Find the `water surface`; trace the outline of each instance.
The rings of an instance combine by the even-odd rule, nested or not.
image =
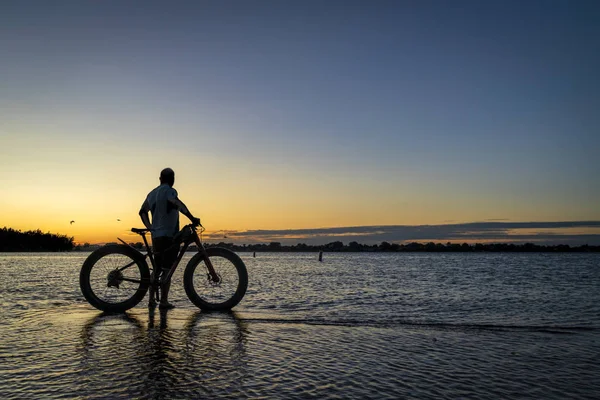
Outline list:
[[[370,254],[366,253],[324,254],[324,262],[317,262],[317,254],[298,253],[240,253],[248,267],[250,279],[248,294],[232,313],[201,313],[188,301],[182,287],[182,269],[176,273],[172,296],[176,310],[150,313],[144,301],[125,315],[104,315],[87,304],[78,290],[78,273],[87,253],[0,253],[0,398],[325,398],[598,398],[600,365],[600,256],[593,254]]]

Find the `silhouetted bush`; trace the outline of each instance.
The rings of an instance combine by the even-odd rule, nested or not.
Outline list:
[[[0,252],[33,251],[68,251],[72,250],[74,246],[73,242],[74,238],[63,235],[59,235],[48,233],[44,233],[40,230],[22,232],[11,228],[3,227],[0,231]]]

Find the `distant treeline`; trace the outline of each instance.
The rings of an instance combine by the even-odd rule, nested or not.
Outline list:
[[[279,242],[272,242],[268,244],[260,244],[240,245],[222,242],[218,243],[205,243],[205,247],[224,247],[234,251],[259,252],[316,252],[320,251],[333,252],[600,252],[600,246],[589,245],[571,246],[565,244],[559,245],[540,245],[532,243],[517,244],[509,243],[477,243],[473,244],[463,243],[420,243],[414,242],[406,244],[383,242],[371,245],[359,243],[355,241],[351,242],[346,245],[340,240],[322,245],[310,245],[302,243],[291,245],[283,245]],[[78,250],[89,251],[94,250],[100,246],[87,243],[75,246],[73,237],[48,233],[44,233],[40,230],[22,232],[11,228],[0,228],[0,252],[31,251],[65,251]],[[129,244],[138,249],[143,249],[143,244],[139,242]],[[191,251],[197,250],[192,246]]]
[[[11,228],[3,227],[0,231],[0,252],[15,252],[42,251],[46,252],[63,251],[69,251],[73,249],[74,245],[74,238],[63,235],[59,235],[48,233],[44,233],[40,230],[22,232]]]
[[[273,242],[266,244],[237,245],[230,243],[209,244],[208,247],[213,246],[225,247],[235,251],[288,252],[314,252],[318,251],[337,252],[600,252],[600,246],[583,245],[579,246],[559,245],[539,245],[531,243],[520,244],[504,243],[469,244],[465,243],[419,243],[415,242],[406,244],[400,244],[384,242],[377,244],[369,245],[351,242],[347,245],[340,241],[336,241],[323,245],[309,245],[302,243],[294,245],[283,245],[279,242]]]

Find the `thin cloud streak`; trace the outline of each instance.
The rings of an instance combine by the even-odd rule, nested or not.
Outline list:
[[[230,232],[228,236],[229,242],[244,243],[262,243],[276,241],[286,244],[304,243],[309,244],[322,244],[334,241],[341,241],[347,243],[353,241],[366,244],[375,244],[383,241],[399,243],[415,241],[420,242],[430,241],[439,242],[454,241],[477,242],[534,242],[540,244],[566,244],[579,245],[583,244],[596,245],[600,244],[600,221],[560,221],[558,222],[477,222],[457,224],[435,225],[418,225],[414,226],[404,225],[343,227],[308,229],[268,230],[255,230]],[[581,229],[581,233],[571,233],[563,231],[575,228]]]

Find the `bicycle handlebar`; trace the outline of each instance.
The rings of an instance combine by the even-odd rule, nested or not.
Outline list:
[[[191,230],[196,231],[198,227],[200,227],[202,233],[205,229],[200,222],[196,226],[196,224],[193,223],[185,225],[182,229],[182,230],[188,228],[193,229]],[[144,234],[148,232],[153,232],[154,230],[153,229],[143,228],[131,228],[131,231],[135,233],[143,235]]]
[[[194,232],[199,227],[201,230],[202,233],[205,229],[201,223],[196,224],[192,223],[187,225],[182,229],[184,229],[188,227],[192,229]]]

